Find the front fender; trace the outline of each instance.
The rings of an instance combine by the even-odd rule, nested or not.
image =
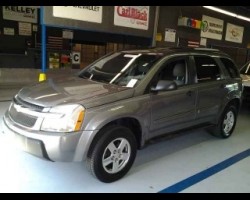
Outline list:
[[[90,131],[98,130],[102,129],[105,125],[115,120],[125,118],[131,118],[136,119],[139,123],[141,127],[142,133],[142,138],[144,138],[148,133],[150,122],[151,116],[150,99],[149,95],[143,95],[143,96],[131,98],[129,99],[105,105],[95,108],[87,109],[85,115],[84,123],[83,126],[83,130]]]

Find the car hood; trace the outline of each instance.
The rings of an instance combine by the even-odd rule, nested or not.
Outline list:
[[[242,82],[244,86],[249,87],[250,87],[250,76],[249,75],[241,74]]]
[[[56,105],[72,103],[77,103],[82,105],[86,108],[94,107],[97,106],[132,97],[135,89],[108,84],[93,81],[76,77],[69,77],[55,80],[51,79],[41,83],[39,83],[29,87],[25,87],[18,92],[18,97],[27,102],[45,107],[51,107]]]

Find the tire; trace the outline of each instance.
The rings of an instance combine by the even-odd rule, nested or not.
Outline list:
[[[219,122],[216,126],[211,129],[211,133],[215,136],[222,138],[229,138],[232,134],[234,130],[236,124],[237,118],[237,113],[238,113],[236,108],[234,105],[230,105],[226,107],[221,116],[219,120]]]
[[[107,127],[100,133],[101,135],[89,154],[87,161],[88,167],[93,175],[102,182],[109,183],[113,182],[123,177],[130,169],[135,159],[137,150],[136,139],[133,133],[127,128],[122,126],[116,125],[111,126]],[[123,144],[121,148],[120,144]],[[103,161],[106,160],[106,163]]]

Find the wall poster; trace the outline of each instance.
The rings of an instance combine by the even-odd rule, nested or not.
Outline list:
[[[37,8],[34,6],[2,6],[3,15],[3,19],[8,20],[20,21],[33,23],[37,23]]]
[[[209,38],[213,39],[220,40],[222,39],[223,29],[223,27],[224,21],[216,18],[211,17],[204,15],[202,17],[202,21],[201,34],[200,36],[205,38]]]
[[[56,17],[71,19],[85,21],[98,23],[102,23],[102,7],[104,6],[53,6],[53,16]]]
[[[31,23],[19,22],[19,35],[27,36],[31,36],[32,34]]]
[[[15,35],[15,32],[14,28],[10,28],[4,27],[4,32],[3,30],[4,34],[5,35]]]
[[[176,31],[177,30],[173,29],[166,28],[165,31],[165,37],[164,41],[169,42],[175,42],[176,38]]]
[[[225,40],[228,41],[234,42],[237,43],[242,43],[243,35],[244,31],[244,27],[235,25],[233,24],[227,23],[226,33]]]
[[[119,26],[138,29],[148,30],[149,22],[149,6],[115,6],[114,11],[114,25]]]

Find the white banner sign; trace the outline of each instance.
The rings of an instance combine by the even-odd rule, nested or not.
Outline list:
[[[20,21],[33,23],[37,23],[37,8],[34,6],[2,6],[3,10],[3,19],[8,20]]]
[[[31,36],[32,34],[31,23],[29,23],[19,22],[19,35],[27,36]]]
[[[85,21],[98,23],[102,23],[102,6],[53,6],[53,16],[56,17],[71,19]]]
[[[14,35],[15,33],[14,28],[8,28],[4,27],[4,35]]]
[[[115,6],[114,11],[114,25],[132,28],[139,29],[148,30],[149,18],[149,6]]]
[[[224,21],[216,18],[211,17],[204,15],[202,17],[202,21],[203,25],[201,29],[201,37],[215,39],[220,40],[222,39],[223,27]]]
[[[226,35],[225,40],[228,41],[239,43],[242,43],[243,35],[244,31],[244,27],[240,26],[232,25],[234,24],[227,23]]]

